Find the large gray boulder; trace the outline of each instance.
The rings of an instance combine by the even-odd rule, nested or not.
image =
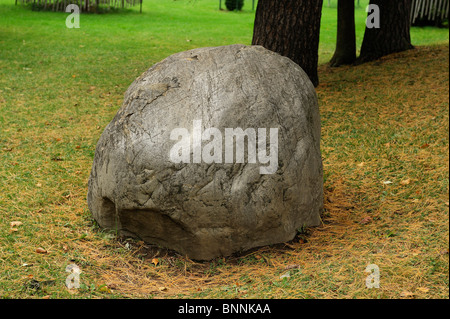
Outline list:
[[[323,204],[323,178],[320,148],[320,123],[318,105],[314,87],[302,69],[289,59],[258,46],[231,45],[222,47],[196,49],[175,54],[156,64],[134,81],[126,92],[123,105],[101,136],[97,146],[89,183],[88,200],[89,209],[100,226],[175,250],[195,260],[207,260],[260,246],[290,241],[300,227],[318,225]]]

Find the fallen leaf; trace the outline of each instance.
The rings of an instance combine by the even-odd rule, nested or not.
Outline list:
[[[445,205],[448,206],[449,206],[449,202],[445,202]]]
[[[102,285],[104,286],[99,287],[98,291],[107,293],[111,293],[111,289],[106,285]]]
[[[165,287],[159,287],[159,290],[162,291],[167,291],[167,288]]]
[[[409,298],[414,296],[414,293],[407,291],[403,291],[400,295],[400,297]]]
[[[360,168],[362,168],[365,164],[365,162],[362,162],[356,165],[356,166]]]
[[[42,184],[41,183],[37,183],[36,186],[37,187],[42,187]]]
[[[50,295],[45,295],[47,296],[43,296],[42,299],[50,299]]]
[[[16,228],[10,228],[10,232],[16,232],[19,230]]]
[[[430,145],[427,143],[424,144],[419,147],[422,149],[428,148]]]
[[[291,264],[284,267],[285,270],[295,269],[299,269],[300,267],[300,265],[296,264]]]
[[[67,245],[63,245],[62,248],[64,252],[67,252],[69,249]]]
[[[370,217],[364,217],[359,223],[363,225],[367,224],[372,221],[372,218]]]
[[[399,183],[402,185],[406,185],[410,184],[411,180],[409,178],[404,180],[403,180]]]
[[[390,181],[383,181],[383,184],[388,185],[388,184],[392,184],[394,182]]]
[[[22,225],[23,223],[20,221],[12,221],[14,222],[10,222],[10,227],[17,227]]]
[[[111,289],[116,289],[117,287],[118,286],[114,283],[109,283],[108,282],[107,287]]]
[[[151,262],[156,266],[157,264],[158,266],[159,260],[157,258],[153,258]]]
[[[47,253],[47,250],[44,249],[40,247],[36,249],[36,253],[45,254]]]

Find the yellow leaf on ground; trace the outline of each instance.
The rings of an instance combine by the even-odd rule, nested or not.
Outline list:
[[[100,286],[98,290],[101,292],[110,293],[111,293],[111,291],[109,287],[105,285],[104,286]]]
[[[403,180],[399,183],[402,185],[406,185],[410,184],[411,180],[409,178],[404,180]]]
[[[23,223],[20,221],[12,221],[14,222],[10,222],[10,227],[17,227],[22,225]]]
[[[155,266],[158,265],[159,261],[157,258],[153,258],[152,261],[152,262]]]

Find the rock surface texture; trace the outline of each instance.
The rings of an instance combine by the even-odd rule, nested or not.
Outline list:
[[[292,240],[301,226],[318,226],[323,205],[323,178],[320,148],[320,122],[317,98],[313,85],[300,67],[289,59],[258,46],[233,45],[221,47],[202,48],[175,54],[156,64],[134,81],[126,92],[123,105],[99,139],[89,181],[88,206],[99,226],[172,249],[195,260],[208,260],[261,246]],[[261,161],[252,162],[247,148],[254,140],[246,139],[246,159],[243,163],[233,162],[226,162],[226,128],[254,129],[257,134],[259,128],[267,128],[265,152],[278,156],[273,173],[261,174],[261,167],[269,166]],[[170,132],[183,127],[190,133],[190,162],[174,162],[170,155],[180,138],[174,139]],[[208,162],[206,154],[199,160],[195,134],[200,124],[202,132],[213,127],[217,134],[203,140],[202,147],[216,139],[213,155],[216,160]],[[269,128],[278,128],[278,149],[269,143]],[[180,156],[186,148],[175,153]],[[262,137],[258,135],[258,147]]]

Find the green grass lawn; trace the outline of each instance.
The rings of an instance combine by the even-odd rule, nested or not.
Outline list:
[[[247,256],[199,264],[180,258],[157,256],[154,263],[142,254],[143,244],[134,242],[127,246],[113,236],[98,229],[92,219],[86,205],[87,183],[97,141],[101,133],[120,107],[124,92],[134,79],[155,63],[174,53],[199,47],[251,42],[254,14],[251,10],[251,1],[247,0],[243,12],[219,11],[216,0],[145,0],[142,15],[138,7],[118,13],[81,15],[80,29],[69,29],[64,25],[68,13],[38,12],[14,4],[14,0],[0,0],[0,298],[70,298],[151,296],[238,297],[290,297],[327,297],[396,298],[406,291],[421,297],[448,298],[448,178],[448,96],[448,29],[412,28],[411,33],[413,45],[442,45],[408,53],[412,56],[350,68],[329,69],[324,64],[332,57],[336,35],[336,0],[330,8],[324,5],[319,54],[321,66],[318,74],[322,82],[318,90],[323,126],[323,147],[328,204],[328,216],[324,229],[313,233],[305,247],[296,242],[291,250],[268,248]],[[374,260],[382,264],[385,289],[369,291],[363,287],[364,265]],[[73,293],[65,288],[66,266],[74,262],[82,268],[82,287]],[[289,280],[278,281],[284,266],[290,263],[302,263],[303,270]],[[363,6],[356,10],[358,48],[362,40],[366,13]],[[390,188],[379,181],[388,179],[397,184],[410,178],[403,188]],[[368,215],[374,223],[363,229],[358,222]],[[29,283],[33,279],[43,283],[38,289]],[[19,220],[23,225],[9,224]],[[47,253],[36,253],[42,247]]]

